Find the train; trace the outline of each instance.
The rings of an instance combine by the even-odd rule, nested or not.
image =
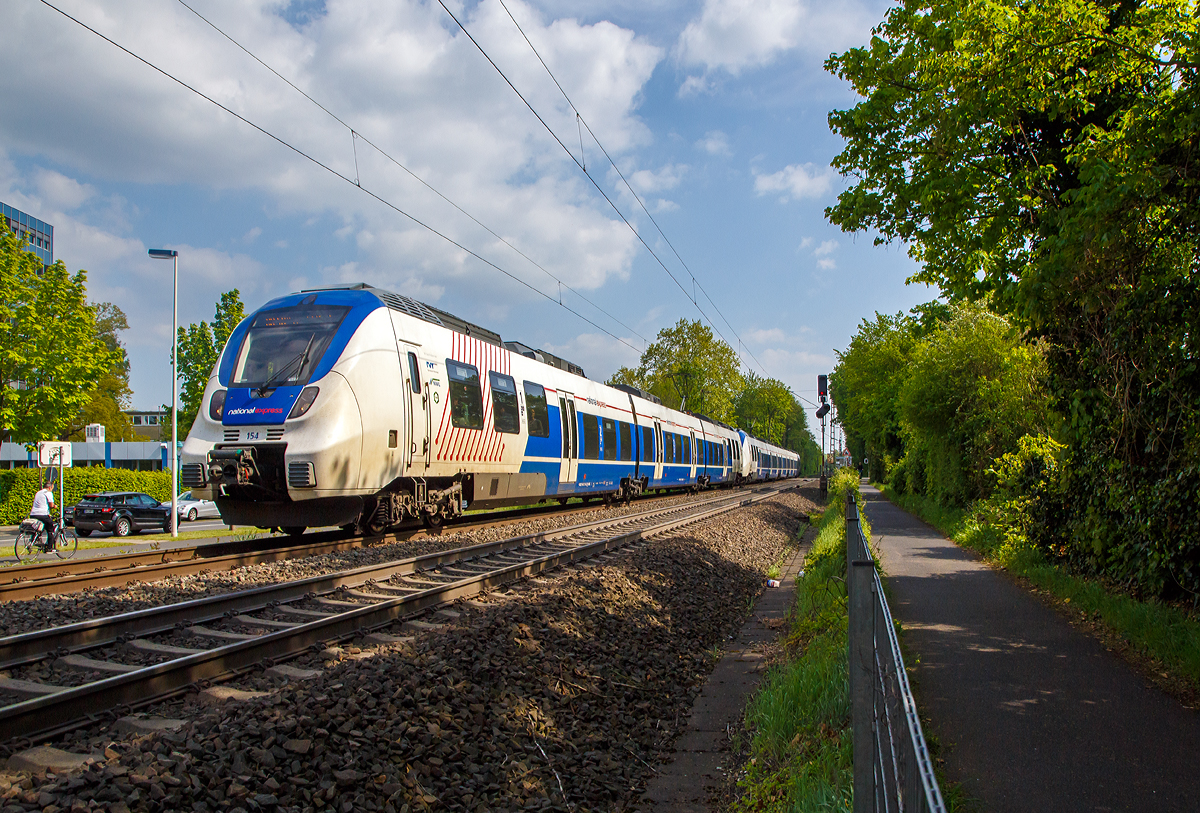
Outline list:
[[[532,348],[409,297],[360,283],[301,291],[273,299],[241,321],[229,337],[207,383],[200,409],[181,450],[181,483],[196,497],[213,499],[225,523],[282,529],[294,535],[313,527],[340,526],[374,534],[415,518],[434,528],[467,509],[487,509],[573,498],[626,500],[652,490],[688,490],[797,476],[798,455],[708,417],[667,407],[653,395],[633,387],[605,385],[589,380],[579,366],[548,352]]]

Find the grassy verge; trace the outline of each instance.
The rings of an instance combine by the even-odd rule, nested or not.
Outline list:
[[[848,492],[857,492],[857,481],[846,477],[833,483],[830,505],[822,515],[811,519],[819,530],[796,586],[796,600],[785,645],[786,661],[772,670],[747,708],[746,725],[751,734],[750,759],[739,785],[741,797],[732,809],[739,811],[850,811],[852,799],[852,753],[847,654],[847,611],[844,579],[845,561],[845,500]]]
[[[1142,601],[1106,588],[1102,583],[1073,575],[1047,560],[1041,551],[1029,545],[1006,538],[1001,527],[981,522],[974,512],[942,507],[919,495],[898,495],[885,486],[879,487],[895,505],[920,517],[961,546],[971,549],[1052,597],[1070,615],[1089,628],[1163,687],[1190,703],[1200,699],[1200,620],[1183,609],[1155,601]]]

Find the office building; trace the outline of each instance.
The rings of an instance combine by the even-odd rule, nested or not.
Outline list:
[[[28,250],[39,256],[44,266],[53,265],[53,226],[5,204],[0,201],[0,215],[10,231],[26,242]]]

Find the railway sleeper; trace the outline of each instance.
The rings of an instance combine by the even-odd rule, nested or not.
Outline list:
[[[56,658],[53,662],[54,668],[81,671],[93,671],[114,674],[123,674],[135,671],[145,667],[96,659],[80,654],[70,654]]]

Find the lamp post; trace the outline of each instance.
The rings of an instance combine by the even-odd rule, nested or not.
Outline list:
[[[172,333],[172,422],[171,445],[171,537],[178,538],[178,486],[177,479],[178,475],[177,406],[178,381],[177,368],[178,302],[178,251],[169,249],[151,249],[147,252],[152,259],[171,259],[173,263],[173,310]]]

